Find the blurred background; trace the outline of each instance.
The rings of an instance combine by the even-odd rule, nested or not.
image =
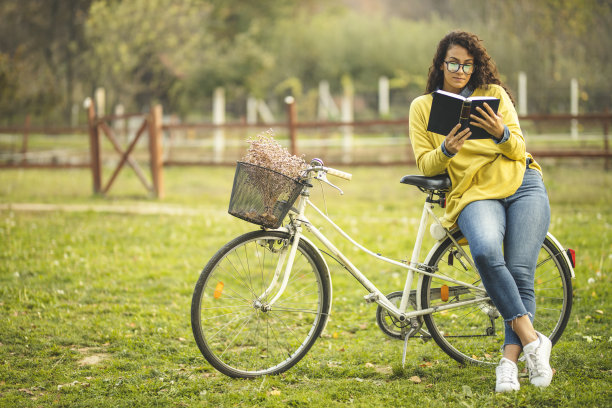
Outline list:
[[[165,161],[185,159],[194,162],[232,162],[244,146],[243,140],[257,130],[227,129],[221,137],[202,124],[253,124],[276,128],[287,121],[286,96],[294,97],[298,121],[335,121],[400,120],[371,126],[350,136],[374,139],[365,144],[366,155],[370,145],[389,145],[388,152],[380,151],[384,161],[410,160],[409,147],[396,156],[394,146],[408,144],[405,122],[411,100],[424,92],[427,73],[438,41],[450,30],[464,29],[478,34],[497,64],[503,81],[511,89],[520,115],[602,114],[612,105],[611,67],[612,33],[612,3],[607,0],[461,0],[257,0],[1,0],[0,9],[0,128],[0,163],[37,162],[86,163],[88,139],[73,136],[87,134],[87,103],[94,102],[97,116],[116,115],[107,121],[127,144],[141,122],[124,114],[146,114],[158,103],[163,109]],[[574,143],[581,134],[581,149],[607,149],[607,122],[596,119],[573,121],[545,120],[539,116],[521,121],[527,134],[542,135],[542,143],[570,134]],[[356,147],[346,156],[346,136],[341,129],[317,128],[313,125],[299,134],[302,139],[326,139],[312,149],[344,144],[334,157],[344,161],[355,161]],[[37,158],[36,151],[50,148],[45,143],[61,147],[64,153],[76,148],[81,152],[68,159],[61,152]],[[37,134],[54,135],[53,141],[37,140]],[[281,139],[289,137],[289,130],[279,129]],[[309,149],[305,141],[299,152]]]

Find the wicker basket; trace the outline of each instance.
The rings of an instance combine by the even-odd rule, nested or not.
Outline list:
[[[303,186],[301,182],[269,169],[260,166],[238,161],[236,169],[229,207],[229,214],[249,222],[269,228],[278,228],[301,192]]]

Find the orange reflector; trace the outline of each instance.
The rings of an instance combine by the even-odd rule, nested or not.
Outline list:
[[[213,295],[215,299],[219,299],[221,297],[224,286],[224,283],[220,281],[216,286],[214,293],[214,295]]]
[[[448,301],[449,297],[449,288],[447,285],[443,285],[440,289],[441,293],[441,300],[445,302]]]

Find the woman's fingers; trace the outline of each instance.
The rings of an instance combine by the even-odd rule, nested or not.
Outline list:
[[[471,125],[482,128],[490,134],[500,139],[500,133],[503,137],[504,126],[503,121],[501,116],[495,113],[491,107],[486,103],[482,105],[487,109],[485,110],[479,107],[476,108],[480,115],[480,117],[473,114],[469,115],[471,119],[470,124]]]
[[[456,154],[460,150],[464,143],[469,137],[472,134],[469,128],[459,131],[461,126],[462,125],[458,124],[450,131],[445,140],[445,147],[448,152],[452,154]]]

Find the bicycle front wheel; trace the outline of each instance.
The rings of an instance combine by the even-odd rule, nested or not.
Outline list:
[[[228,243],[210,260],[202,272],[194,290],[191,309],[192,330],[198,347],[208,362],[219,371],[229,376],[247,378],[280,373],[292,367],[306,354],[321,333],[327,321],[331,301],[329,273],[320,253],[304,240],[300,241],[286,289],[274,304],[268,303],[275,297],[281,285],[284,269],[275,280],[274,276],[279,261],[291,247],[289,234],[276,231],[255,231],[241,236]]]
[[[450,356],[461,363],[486,364],[498,364],[499,353],[504,340],[504,320],[493,304],[483,292],[452,284],[437,277],[424,276],[421,289],[421,304],[423,309],[483,298],[481,302],[474,303],[424,316],[424,320],[430,333],[438,345]],[[559,339],[569,319],[572,305],[572,287],[570,270],[563,255],[548,237],[543,242],[540,252],[535,273],[535,283],[536,311],[533,324],[536,329],[550,338],[553,344]],[[461,232],[457,231],[452,235],[459,244],[460,249],[449,237],[442,243],[430,258],[428,265],[439,276],[444,276],[483,288],[477,269],[472,267],[469,248]]]

